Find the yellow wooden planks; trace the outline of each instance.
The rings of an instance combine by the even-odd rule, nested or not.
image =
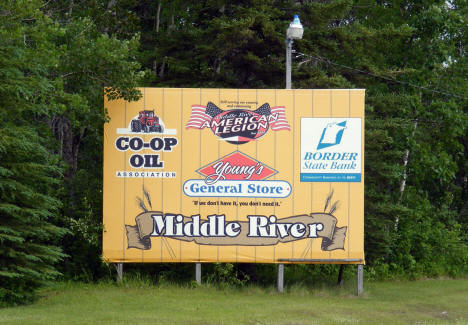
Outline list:
[[[110,262],[242,262],[277,263],[279,259],[323,260],[356,263],[364,263],[363,238],[364,189],[363,156],[361,160],[361,182],[341,182],[303,181],[301,177],[301,142],[317,140],[302,138],[301,125],[312,125],[307,118],[335,121],[356,118],[361,120],[361,157],[364,152],[364,90],[302,90],[141,88],[143,96],[138,102],[113,101],[104,103],[112,120],[104,126],[104,213],[103,258]],[[167,221],[168,215],[189,217],[200,216],[202,221],[211,216],[224,216],[226,222],[249,223],[249,216],[274,216],[279,224],[283,218],[314,213],[323,213],[326,200],[332,191],[332,201],[338,203],[333,215],[337,220],[336,228],[347,227],[343,247],[328,251],[323,249],[322,237],[313,238],[299,237],[283,243],[259,242],[247,244],[235,236],[222,241],[198,243],[189,236],[167,236],[162,233],[139,238],[144,243],[151,243],[146,249],[130,247],[134,244],[127,233],[129,229],[139,235],[144,236],[135,219],[145,209],[153,214],[160,213]],[[213,165],[233,153],[239,153],[246,162],[241,163],[271,168],[275,174],[269,177],[252,181],[245,176],[240,185],[244,191],[249,186],[260,186],[269,189],[284,186],[290,193],[284,197],[275,197],[268,193],[217,195],[207,196],[207,192],[188,196],[190,181],[199,187],[205,184],[205,176],[200,173],[201,168]],[[187,128],[187,122],[192,118],[192,106],[202,107],[205,112],[209,101],[222,111],[236,112],[239,126],[250,128],[253,124],[248,119],[270,119],[272,115],[251,114],[266,102],[274,112],[284,106],[284,116],[290,128],[274,131],[274,120],[270,120],[264,134],[245,143],[239,143],[239,139],[228,142],[209,127]],[[132,119],[138,119],[139,111],[153,110],[165,127],[165,132],[131,132],[129,127]],[[132,155],[157,155],[162,167],[131,167]],[[171,138],[178,143],[167,151],[157,150],[149,144],[157,138],[160,142]],[[136,137],[144,144],[143,148],[120,150],[116,147],[116,141],[123,137],[120,143],[128,144]],[[229,172],[218,184],[238,185]],[[225,123],[236,121],[226,113]],[[127,177],[117,177],[118,171],[126,173]],[[136,173],[144,173],[145,177],[134,177]],[[230,165],[240,161],[229,160]]]

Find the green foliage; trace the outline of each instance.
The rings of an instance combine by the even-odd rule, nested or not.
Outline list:
[[[0,305],[25,303],[34,299],[37,288],[61,274],[55,268],[56,263],[65,257],[57,243],[67,230],[57,226],[58,214],[61,203],[57,196],[62,181],[62,170],[58,158],[47,150],[48,143],[43,136],[47,127],[41,118],[50,114],[49,98],[53,97],[56,90],[60,91],[60,84],[48,75],[58,62],[49,36],[56,30],[49,20],[36,10],[38,3],[31,1],[3,1],[0,6],[2,17],[0,23],[0,85],[0,184]]]
[[[240,274],[236,269],[234,264],[230,263],[215,263],[212,271],[208,273],[204,280],[205,281],[210,284],[215,284],[219,286],[244,286],[249,280],[249,276],[245,274]]]
[[[118,6],[106,9],[111,3],[96,1],[78,3],[71,1],[64,12],[63,3],[44,3],[43,9],[56,23],[57,32],[51,37],[57,50],[58,62],[52,75],[57,77],[63,90],[55,100],[57,106],[48,117],[48,124],[57,144],[55,151],[67,165],[61,198],[63,203],[62,214],[59,224],[70,230],[69,235],[65,236],[61,242],[64,251],[74,258],[61,266],[63,272],[74,279],[93,280],[106,274],[107,270],[101,260],[102,208],[102,159],[103,141],[102,126],[107,119],[102,97],[104,93],[110,99],[136,100],[141,95],[135,88],[144,74],[135,58],[139,43],[139,36],[132,32],[133,15],[124,8],[133,2],[119,2]],[[128,24],[118,29],[113,25],[116,18],[127,20]],[[117,37],[126,38],[121,40]]]
[[[31,301],[35,296],[35,289],[60,275],[53,265],[65,257],[55,243],[66,233],[64,229],[54,226],[53,222],[61,203],[57,199],[52,188],[60,184],[61,170],[57,165],[57,159],[48,153],[35,133],[25,128],[2,126],[0,130],[0,217],[0,279],[0,306],[7,304],[17,304]]]
[[[133,58],[139,43],[136,35],[130,39],[121,41],[99,31],[94,22],[87,17],[77,18],[69,17],[66,23],[55,15],[47,3],[40,1],[3,1],[0,5],[0,95],[2,99],[0,103],[1,160],[2,180],[2,238],[1,303],[20,303],[32,299],[38,286],[59,274],[54,265],[65,256],[61,251],[77,257],[76,262],[63,263],[59,269],[70,274],[81,274],[87,269],[86,280],[104,272],[100,258],[101,215],[100,211],[101,199],[89,186],[95,181],[96,189],[101,188],[101,171],[102,125],[106,118],[102,100],[103,89],[111,99],[124,98],[128,100],[138,98],[139,93],[135,88],[143,74]],[[88,144],[92,145],[87,152],[81,156],[79,150]],[[86,162],[87,172],[78,162],[81,158]]]
[[[286,2],[278,1],[249,1],[242,3],[227,1],[210,1],[200,2],[182,1],[160,2],[156,5],[153,1],[140,1],[139,8],[145,15],[140,15],[142,22],[142,51],[140,55],[142,63],[153,72],[151,80],[161,85],[199,87],[237,87],[241,88],[252,87],[262,88],[275,86],[280,87],[283,83],[283,65],[282,61],[284,42],[283,36],[286,25],[285,14],[280,8],[286,6]]]

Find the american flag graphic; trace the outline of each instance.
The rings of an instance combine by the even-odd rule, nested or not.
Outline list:
[[[207,106],[199,105],[192,105],[192,111],[191,116],[189,120],[186,125],[186,129],[194,128],[195,129],[201,129],[209,126],[205,124],[206,121],[209,125],[212,118],[224,112],[211,102],[210,101]],[[271,129],[274,131],[285,130],[290,130],[290,126],[286,119],[284,106],[278,106],[270,108],[268,104],[264,104],[256,110],[253,111],[261,115],[265,115],[269,116],[270,114],[276,117],[277,116],[276,120],[271,120],[270,123]]]
[[[270,124],[273,131],[286,130],[290,130],[290,126],[286,119],[285,112],[285,107],[283,106],[275,106],[277,107],[272,107],[271,110],[272,115],[278,115],[278,117],[276,121],[272,121]]]
[[[210,122],[212,118],[210,115],[206,114],[206,106],[198,105],[192,105],[192,111],[191,116],[189,120],[186,125],[186,129],[194,128],[195,129],[199,129],[203,128],[203,124],[206,122]]]

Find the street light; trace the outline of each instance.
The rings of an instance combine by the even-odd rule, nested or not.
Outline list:
[[[290,24],[286,32],[286,42],[285,40],[286,46],[286,89],[291,89],[291,64],[292,44],[294,39],[302,39],[303,32],[304,30],[302,25],[299,19],[298,15],[294,15],[293,21]],[[277,284],[279,293],[283,292],[284,282],[284,264],[280,263],[278,266],[278,270],[277,274],[278,278]]]
[[[304,31],[303,27],[299,19],[298,15],[294,15],[293,21],[290,24],[286,32],[286,39],[285,44],[286,42],[286,89],[291,89],[291,65],[292,45],[294,39],[301,39]]]

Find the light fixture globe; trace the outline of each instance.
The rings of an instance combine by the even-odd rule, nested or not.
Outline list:
[[[298,15],[294,15],[294,19],[293,20],[290,24],[287,30],[287,38],[292,39],[302,39],[303,34],[304,30],[302,25],[299,19]]]

